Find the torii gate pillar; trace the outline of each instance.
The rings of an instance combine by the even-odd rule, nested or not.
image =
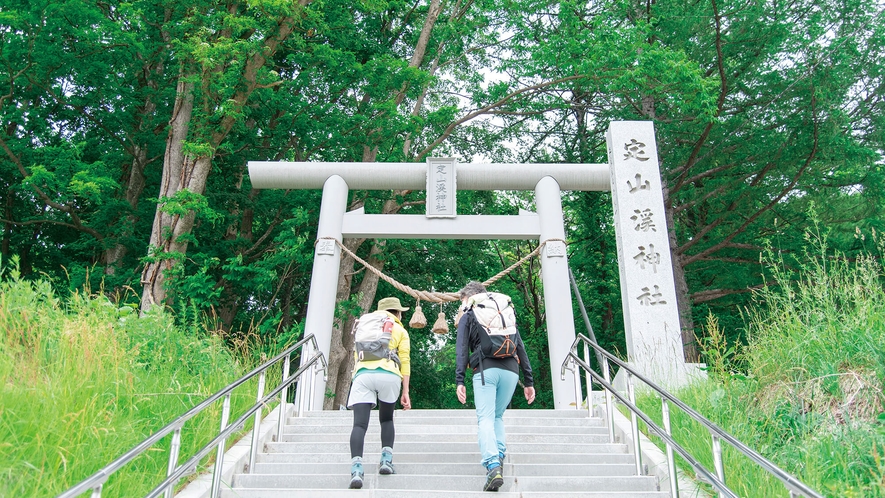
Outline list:
[[[553,380],[554,409],[568,409],[574,398],[574,378],[568,375],[565,381],[557,375],[575,337],[574,317],[566,253],[564,223],[559,184],[551,176],[545,176],[535,186],[535,199],[540,225],[540,241],[547,241],[540,256],[542,270],[541,274],[544,293],[544,299],[551,372]]]
[[[349,189],[347,184],[339,175],[332,175],[324,182],[317,237],[319,242],[314,252],[314,257],[306,318],[304,324],[305,335],[313,333],[317,341],[317,346],[328,360],[330,351],[340,264],[340,248],[330,241],[321,239],[328,237],[342,242],[342,226],[346,208]],[[326,381],[321,377],[316,379],[316,388],[310,406],[323,408]],[[303,394],[300,381],[297,388],[300,396]],[[302,354],[302,363],[309,359]]]

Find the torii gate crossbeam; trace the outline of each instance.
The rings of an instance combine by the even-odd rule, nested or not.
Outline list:
[[[248,166],[253,189],[321,189],[330,176],[338,174],[352,190],[386,190],[401,189],[422,190],[426,188],[427,167],[425,163],[365,163],[343,162],[313,162],[307,163],[276,161],[249,161]],[[608,191],[610,187],[609,164],[542,164],[472,163],[459,165],[457,172],[457,189],[462,190],[533,190],[540,179],[546,176],[554,177],[562,190],[591,191]]]

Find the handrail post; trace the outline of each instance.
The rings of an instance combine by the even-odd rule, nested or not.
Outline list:
[[[92,489],[91,498],[101,498],[103,484],[98,485]]]
[[[572,362],[574,366],[573,370],[574,384],[575,400],[576,410],[580,410],[582,401],[582,394],[581,377],[580,368],[577,362],[573,360]],[[573,355],[574,353],[577,357],[577,351],[573,351]]]
[[[305,408],[305,404],[308,398],[308,396],[305,375],[306,372],[302,372],[302,374],[299,378],[296,385],[297,405],[297,416],[300,418],[304,417]],[[311,353],[311,347],[310,342],[304,344],[304,346],[301,351],[300,362],[300,367],[298,368],[304,367]]]
[[[256,411],[254,417],[252,436],[250,447],[250,455],[248,468],[246,473],[251,473],[253,472],[259,441],[259,431],[261,422],[261,418],[263,408],[259,407]],[[263,398],[266,380],[266,370],[263,370],[259,376],[259,380],[256,401],[259,401]]]
[[[307,397],[304,372],[303,371],[295,386],[296,392],[296,407],[297,417],[303,417],[305,409],[304,406]],[[303,368],[311,354],[311,344],[309,340],[302,347],[300,354],[299,368]]]
[[[725,484],[725,476],[722,455],[722,450],[721,439],[716,434],[712,434],[712,444],[713,448],[714,465],[718,478],[722,484]],[[718,495],[722,498],[726,496],[724,492],[720,491]]]
[[[588,369],[585,373],[585,379],[587,395],[587,401],[588,417],[592,417],[593,415],[592,385],[592,377]],[[589,348],[585,341],[583,344],[584,348],[584,355],[587,365],[591,365],[590,360]]]
[[[286,411],[286,403],[288,388],[288,386],[284,386],[280,395],[280,400],[278,422],[276,438],[276,441],[281,441],[282,433]],[[289,376],[290,370],[290,355],[286,355],[284,361],[281,383],[285,384]]]
[[[309,376],[310,378],[309,389],[308,410],[313,412],[314,408],[314,403],[316,384],[316,379],[318,372],[316,361],[311,367]]]
[[[670,480],[670,489],[671,497],[676,498],[679,496],[677,479],[677,474],[672,445],[666,440],[666,453],[668,465],[668,472]],[[661,395],[662,405],[662,415],[665,432],[668,436],[672,436],[670,416],[669,405],[667,399]]]
[[[631,425],[633,437],[633,442],[635,457],[637,475],[643,476],[641,456],[641,451],[639,437],[638,418],[636,412],[631,409]],[[628,372],[627,375],[627,380],[628,398],[631,404],[636,407],[635,394],[633,382],[633,374]]]
[[[211,493],[211,498],[217,498],[219,494],[220,486],[222,475],[223,462],[225,449],[225,440],[223,439],[219,442],[216,456],[216,460],[213,473],[213,479]],[[219,432],[223,431],[227,428],[230,412],[231,394],[227,393],[224,398],[222,412],[220,428]]]
[[[169,459],[167,469],[167,478],[171,475],[176,468],[180,450],[181,436],[182,427],[179,427],[174,430],[171,442]],[[166,489],[164,494],[165,498],[173,498],[174,484]]]
[[[298,392],[298,418],[304,418],[306,409],[305,405],[307,401],[308,397],[307,388],[308,390],[306,375],[302,374],[299,379],[297,384]]]
[[[610,444],[615,442],[614,429],[614,416],[613,411],[614,409],[611,390],[605,389],[605,398],[607,418],[607,422],[609,433]],[[603,365],[603,371],[604,379],[607,385],[611,385],[610,370],[609,362],[608,358],[604,358]]]

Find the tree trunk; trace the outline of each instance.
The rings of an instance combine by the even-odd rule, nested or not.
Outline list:
[[[678,312],[680,319],[680,328],[683,347],[684,357],[687,362],[694,363],[699,360],[697,345],[697,340],[695,336],[691,302],[682,259],[678,252],[678,243],[675,230],[672,203],[666,201],[669,193],[667,187],[664,188],[666,222],[668,227],[668,233]]]
[[[126,216],[129,222],[128,227],[134,225],[135,221],[134,213],[137,207],[138,201],[144,189],[145,184],[144,169],[147,162],[147,152],[146,148],[140,146],[136,146],[134,152],[130,168],[126,196],[126,201],[131,208],[131,213]],[[121,264],[127,250],[124,244],[118,242],[106,250],[103,256],[106,275],[113,275]],[[127,229],[128,233],[119,234],[124,236],[131,235],[131,229]],[[153,109],[147,111],[147,105],[145,111],[153,113]]]
[[[354,343],[353,336],[350,332],[357,317],[349,316],[333,330],[333,344],[337,346],[330,353],[330,365],[336,363],[337,367],[334,372],[335,386],[326,386],[335,396],[326,399],[324,408],[333,409],[340,404],[346,404],[350,388],[354,362],[353,353]],[[358,297],[357,303],[361,314],[369,312],[375,300],[379,278],[375,273],[365,270],[365,272],[356,293]],[[379,257],[383,251],[384,241],[374,241],[367,262],[379,270],[383,270],[384,263]],[[333,372],[330,368],[329,379],[333,379]],[[351,259],[349,268],[353,269],[353,260]]]
[[[149,255],[153,259],[146,264],[142,274],[141,282],[144,287],[141,302],[141,311],[145,312],[155,305],[165,303],[167,299],[166,293],[164,272],[172,267],[173,261],[169,255],[176,237],[172,235],[172,223],[178,221],[178,217],[171,216],[163,211],[163,199],[172,196],[186,186],[186,177],[192,177],[185,164],[186,159],[183,146],[187,137],[193,110],[193,94],[194,84],[188,81],[188,75],[182,73],[178,81],[176,99],[168,133],[159,198],[160,202],[157,207],[149,244]],[[184,216],[191,218],[189,225],[193,223],[193,212]],[[180,234],[183,227],[178,228]]]
[[[0,246],[0,255],[4,261],[8,261],[10,254],[10,244],[13,225],[12,226],[13,212],[12,210],[14,197],[12,189],[7,189],[4,219],[7,220],[4,224],[4,230],[2,242],[2,246]]]
[[[346,380],[345,384],[349,387],[350,383],[346,376],[343,372],[351,371],[353,366],[352,347],[352,337],[348,338],[349,334],[344,334],[343,331],[348,330],[352,327],[352,319],[348,318],[343,321],[336,321],[332,333],[327,375],[327,390],[335,393],[334,398],[324,397],[324,409],[333,409],[340,398],[346,400],[338,395],[342,377]],[[354,258],[343,252],[339,268],[339,278],[336,296],[336,303],[344,301],[350,298],[354,271]],[[350,251],[355,252],[366,239],[345,239],[344,244]]]

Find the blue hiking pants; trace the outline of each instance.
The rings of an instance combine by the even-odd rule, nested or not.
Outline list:
[[[473,383],[474,401],[476,408],[478,424],[478,439],[482,459],[481,463],[487,468],[492,463],[498,461],[499,452],[506,453],[506,436],[502,417],[506,408],[510,403],[518,381],[518,374],[504,369],[496,368],[484,369],[485,386],[483,385],[480,372],[475,373],[472,379]]]

